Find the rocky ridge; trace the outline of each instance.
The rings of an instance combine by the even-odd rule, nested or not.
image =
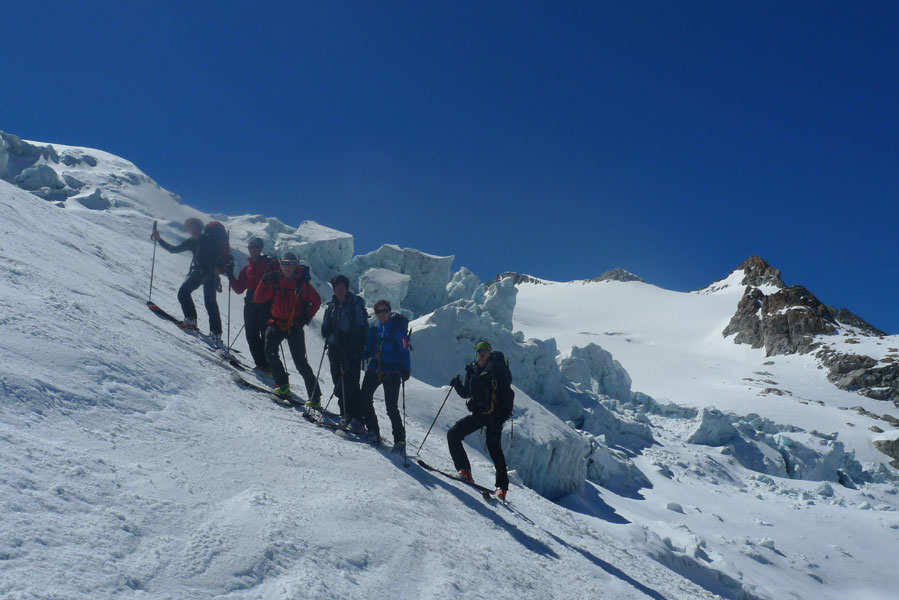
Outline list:
[[[737,267],[746,273],[741,283],[746,287],[735,313],[722,333],[725,337],[733,335],[735,343],[749,344],[754,348],[765,348],[767,356],[778,355],[815,353],[822,367],[828,369],[828,379],[841,389],[856,392],[871,398],[899,402],[899,364],[889,359],[877,360],[869,356],[838,351],[828,345],[824,336],[843,334],[882,337],[886,334],[844,308],[838,309],[823,303],[804,287],[799,285],[787,286],[781,278],[779,271],[754,254]]]

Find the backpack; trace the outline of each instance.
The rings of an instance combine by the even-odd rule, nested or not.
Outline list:
[[[512,379],[512,375],[507,362],[502,352],[498,351],[492,351],[490,355],[490,360],[493,364],[493,369],[497,384],[495,389],[494,406],[497,416],[503,421],[507,420],[512,414],[514,407],[514,391],[511,387]]]
[[[401,331],[406,338],[410,340],[411,333],[409,329],[409,319],[399,313],[393,312],[390,317],[389,320],[394,331]]]
[[[472,379],[471,396],[465,405],[472,413],[494,414],[502,422],[506,421],[512,414],[514,406],[514,391],[511,387],[512,376],[504,355],[498,351],[492,351],[488,364],[492,368],[483,371]],[[477,360],[467,367],[467,371],[473,375],[476,368]]]
[[[210,243],[208,244],[218,253],[215,260],[216,266],[224,267],[230,254],[229,234],[227,230],[221,222],[217,221],[210,221],[204,228],[202,237],[207,239]]]

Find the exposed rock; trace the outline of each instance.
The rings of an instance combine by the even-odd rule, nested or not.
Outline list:
[[[737,311],[723,332],[725,336],[736,334],[735,342],[749,344],[754,348],[764,347],[768,356],[780,354],[805,353],[815,348],[814,336],[834,333],[838,325],[833,313],[810,292],[802,286],[792,286],[767,295],[756,287],[747,287],[738,305]]]
[[[615,268],[610,270],[609,270],[594,278],[585,280],[589,282],[612,281],[627,282],[636,281],[645,283],[644,279],[622,268]]]
[[[887,334],[873,326],[860,317],[851,312],[845,308],[836,308],[832,306],[827,306],[837,321],[841,323],[855,328],[869,335],[880,336],[888,335]]]
[[[780,276],[782,272],[767,263],[767,262],[757,255],[751,255],[736,268],[744,271],[744,277],[742,281],[742,285],[757,287],[768,285],[774,286],[780,288],[786,287]]]
[[[877,366],[877,361],[865,355],[839,353],[826,349],[819,352],[816,356],[821,360],[821,364],[829,369],[828,378],[833,384],[843,390],[857,392],[869,398],[881,400],[899,400],[899,363],[891,363],[884,366]]]
[[[520,274],[513,272],[504,272],[497,275],[492,279],[484,283],[485,289],[489,289],[495,283],[504,279],[511,277],[515,285],[522,283],[531,283],[535,284],[546,285],[546,282],[526,274]]]
[[[876,440],[873,442],[876,449],[893,459],[890,463],[892,467],[899,469],[899,438],[892,440]]]

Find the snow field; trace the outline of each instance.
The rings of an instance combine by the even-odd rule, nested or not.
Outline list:
[[[485,598],[508,594],[538,598],[602,597],[631,598],[691,598],[707,596],[702,590],[648,558],[630,554],[597,523],[587,529],[557,507],[524,488],[513,487],[510,498],[534,525],[501,506],[490,506],[467,489],[412,467],[405,469],[384,453],[303,422],[299,414],[233,384],[205,346],[145,309],[152,249],[149,218],[82,211],[74,214],[0,182],[3,286],[0,290],[4,336],[0,340],[0,421],[3,519],[0,529],[0,596],[11,598],[275,598],[314,597]],[[407,388],[409,442],[418,446],[446,391],[414,381]],[[177,315],[175,295],[189,258],[157,253],[153,300]],[[422,452],[435,465],[449,466],[444,434],[460,409],[449,404]],[[490,460],[471,450],[476,477],[484,483],[493,479]],[[321,339],[311,331],[307,336],[311,362],[321,355]],[[378,401],[383,433],[390,426]]]

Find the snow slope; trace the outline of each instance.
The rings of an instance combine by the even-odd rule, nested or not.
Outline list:
[[[633,389],[650,395],[660,402],[673,401],[680,409],[648,409],[644,413],[659,444],[642,452],[634,461],[650,477],[654,487],[643,491],[646,500],[604,497],[622,516],[635,522],[654,523],[653,531],[694,555],[700,565],[718,564],[721,571],[755,583],[772,597],[890,597],[898,582],[886,565],[884,552],[899,540],[895,478],[847,489],[838,483],[822,484],[821,464],[831,460],[837,473],[846,466],[839,462],[848,457],[882,474],[886,457],[873,448],[873,439],[896,437],[896,430],[882,436],[867,428],[885,423],[845,410],[856,405],[879,414],[899,415],[894,405],[839,390],[830,384],[811,356],[765,356],[764,351],[733,343],[721,335],[742,294],[739,270],[713,288],[696,293],[671,292],[643,282],[520,283],[513,325],[530,337],[555,338],[561,352],[595,343],[610,351],[631,376]],[[701,421],[697,411],[714,406],[741,422],[767,422],[752,431],[770,429],[776,444],[771,459],[780,461],[792,448],[820,452],[825,458],[801,475],[801,463],[792,464],[794,478],[772,477],[762,469],[745,468],[751,458],[718,442],[713,446],[687,443]],[[896,347],[897,335],[869,343]],[[752,449],[772,450],[760,444]]]
[[[263,396],[237,387],[206,345],[146,310],[153,246],[147,235],[157,219],[167,239],[178,238],[181,218],[201,215],[149,180],[127,161],[94,150],[55,146],[57,153],[96,157],[93,163],[46,163],[61,175],[94,183],[111,202],[106,210],[90,210],[78,201],[49,202],[0,180],[0,508],[0,598],[493,598],[888,598],[899,582],[890,557],[899,535],[897,484],[884,456],[871,449],[870,419],[841,409],[861,405],[881,414],[893,410],[886,404],[836,390],[805,357],[765,357],[720,337],[742,291],[726,282],[703,294],[679,294],[638,282],[548,283],[498,287],[488,295],[490,311],[471,318],[500,332],[504,320],[536,341],[506,331],[507,354],[526,360],[559,346],[561,362],[574,346],[600,345],[627,369],[634,395],[621,374],[599,396],[556,373],[575,399],[590,395],[590,418],[608,428],[602,436],[576,430],[558,418],[556,399],[542,398],[525,362],[516,363],[516,381],[536,390],[533,398],[518,388],[516,428],[503,434],[508,457],[528,472],[512,473],[511,507],[488,505],[476,493],[412,465],[408,470],[387,453],[319,429]],[[250,236],[263,234],[274,247],[308,249],[319,291],[327,298],[328,268],[416,270],[429,261],[448,269],[445,259],[390,246],[354,259],[351,236],[308,222],[295,229],[270,218],[249,215],[227,219],[236,255]],[[455,351],[461,332],[434,324],[414,345],[413,372],[429,373],[428,382],[412,378],[405,390],[409,446],[417,449],[448,392],[440,377],[462,369]],[[521,484],[540,485],[534,461],[542,448],[552,457],[559,438],[581,439],[591,454],[567,466],[548,461],[543,478],[563,478],[571,468],[645,483],[604,489],[587,480],[580,491],[553,503]],[[178,315],[175,295],[190,258],[158,251],[152,299]],[[432,464],[449,467],[444,432],[466,409],[452,394],[420,454]],[[445,286],[446,299],[485,298],[464,268]],[[477,435],[468,445],[477,481],[492,483],[492,466]],[[417,293],[422,308],[439,301],[439,278],[431,277]],[[315,366],[322,352],[318,316],[307,333],[308,353]],[[232,298],[232,336],[240,325],[242,299]],[[375,401],[384,434],[390,429],[379,394]],[[453,365],[420,365],[421,355]],[[328,376],[321,376],[326,397],[332,391]]]
[[[510,493],[522,516],[507,508],[489,505],[466,489],[412,466],[407,470],[384,453],[305,423],[298,415],[234,385],[204,346],[145,309],[153,246],[147,238],[151,217],[102,211],[69,211],[0,181],[0,258],[2,334],[0,341],[0,460],[4,466],[0,480],[0,598],[374,598],[532,597],[681,598],[712,597],[706,591],[630,547],[621,525],[587,522],[522,487]],[[412,381],[407,390],[410,444],[419,444],[446,391]],[[188,262],[187,256],[157,255],[153,299],[174,311],[174,295]],[[461,409],[455,401],[430,437],[421,454],[438,465],[449,465],[442,434]],[[475,475],[487,484],[493,471],[483,456],[474,456]],[[309,355],[320,356],[322,340],[309,332]]]

